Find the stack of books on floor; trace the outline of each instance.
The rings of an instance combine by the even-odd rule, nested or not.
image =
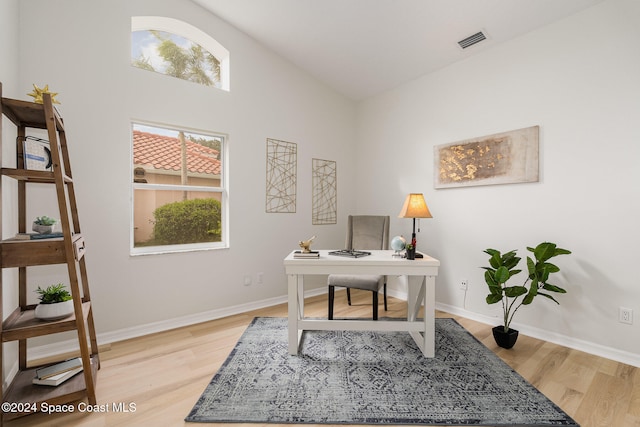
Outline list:
[[[69,359],[65,361],[41,368],[36,369],[36,375],[32,381],[33,384],[41,385],[54,386],[60,385],[83,370],[82,359],[78,357],[78,358]]]
[[[301,252],[303,251],[295,251],[293,257],[296,258],[302,258],[306,259],[311,258],[319,258],[320,254],[319,251]]]

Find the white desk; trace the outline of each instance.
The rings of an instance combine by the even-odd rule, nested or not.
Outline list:
[[[356,258],[328,255],[329,250],[320,250],[320,259],[295,259],[292,252],[284,260],[285,271],[288,277],[288,314],[289,354],[297,355],[301,337],[304,330],[360,330],[383,331],[406,331],[410,333],[425,356],[433,358],[435,351],[435,281],[440,263],[437,259],[424,255],[423,259],[409,260],[393,257],[393,251],[389,250],[369,251],[372,255]],[[408,276],[408,307],[406,320],[346,320],[306,319],[304,315],[304,275],[327,275],[329,274],[369,274],[393,276]],[[417,317],[422,304],[424,304],[424,315],[422,320]]]

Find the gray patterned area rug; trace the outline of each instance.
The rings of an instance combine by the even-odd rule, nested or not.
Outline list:
[[[305,331],[299,356],[289,356],[287,344],[287,318],[255,318],[185,420],[190,422],[235,423],[360,424],[465,425],[494,426],[578,426],[576,422],[452,319],[436,319],[436,358],[428,359],[423,356],[407,332],[327,331]]]

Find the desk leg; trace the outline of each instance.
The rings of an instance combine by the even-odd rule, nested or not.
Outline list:
[[[425,357],[434,357],[435,353],[435,277],[413,276],[408,277],[408,307],[407,320],[411,322],[416,321],[421,306],[424,305],[423,323],[424,323],[422,331],[412,331],[410,333],[413,338]]]
[[[302,277],[292,274],[288,276],[288,346],[290,355],[297,355],[298,353],[299,339],[298,322],[301,318],[304,308],[304,295]],[[302,307],[300,307],[301,299],[302,297]]]
[[[435,357],[435,276],[426,276],[424,279],[424,321],[425,325],[424,344],[423,354],[427,357]]]

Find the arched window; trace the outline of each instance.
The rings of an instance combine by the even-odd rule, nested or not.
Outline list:
[[[131,62],[133,66],[183,79],[208,86],[213,86],[228,91],[230,90],[229,75],[229,51],[214,39],[199,29],[182,21],[171,18],[154,16],[132,17]]]

